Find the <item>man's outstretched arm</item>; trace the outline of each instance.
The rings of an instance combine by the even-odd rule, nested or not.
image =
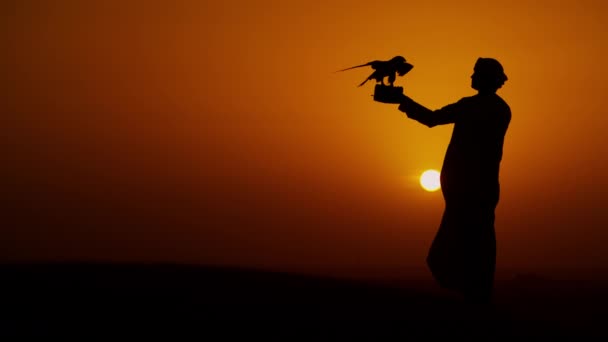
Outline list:
[[[445,124],[454,123],[462,108],[462,104],[460,101],[446,106],[438,110],[431,110],[419,104],[405,95],[402,96],[398,109],[406,114],[410,118],[415,120],[429,127]]]

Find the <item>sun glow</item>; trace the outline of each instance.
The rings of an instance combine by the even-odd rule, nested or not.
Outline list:
[[[420,177],[420,181],[421,187],[427,191],[432,192],[436,191],[441,188],[440,181],[440,174],[437,170],[430,169],[422,173]]]

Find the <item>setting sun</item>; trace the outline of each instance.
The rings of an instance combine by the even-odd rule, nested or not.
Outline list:
[[[424,172],[422,174],[420,178],[420,183],[423,189],[427,191],[432,192],[437,190],[440,189],[440,174],[438,171],[434,170],[431,169]]]

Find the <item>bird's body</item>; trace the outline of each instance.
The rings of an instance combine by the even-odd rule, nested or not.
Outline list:
[[[401,76],[403,76],[413,68],[413,65],[407,63],[404,57],[400,56],[397,56],[387,61],[383,61],[377,60],[369,62],[365,64],[355,66],[342,70],[338,70],[339,72],[361,67],[371,66],[375,71],[359,85],[359,87],[363,85],[369,80],[373,80],[384,85],[384,78],[388,77],[389,86],[393,86],[397,73]]]

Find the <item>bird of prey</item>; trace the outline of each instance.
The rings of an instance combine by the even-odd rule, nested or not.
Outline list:
[[[405,58],[401,56],[397,56],[387,61],[376,60],[367,63],[336,71],[336,72],[340,72],[360,67],[371,66],[375,71],[359,85],[359,87],[363,85],[368,81],[373,79],[385,86],[383,78],[388,77],[388,81],[391,87],[393,85],[397,75],[402,76],[409,72],[414,66],[408,63],[407,63]]]

